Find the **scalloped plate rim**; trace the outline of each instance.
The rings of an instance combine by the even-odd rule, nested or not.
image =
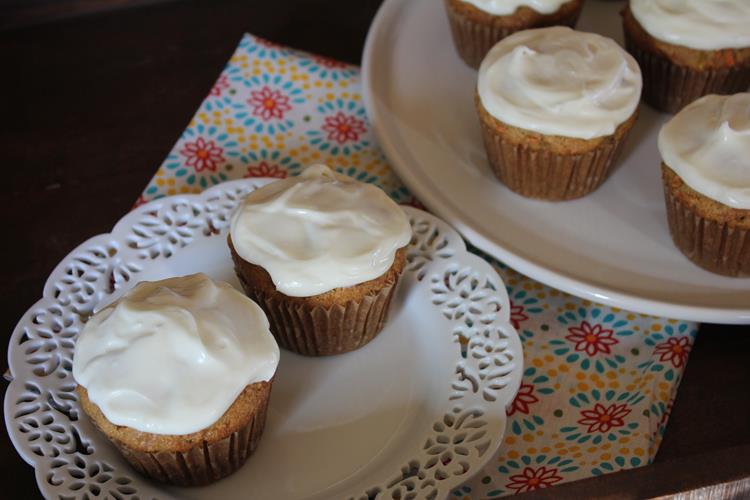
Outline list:
[[[173,200],[183,199],[187,201],[206,201],[213,191],[220,192],[235,186],[250,186],[259,187],[278,179],[270,178],[254,178],[226,181],[197,194],[180,194],[156,199],[135,208],[126,214],[114,224],[111,232],[99,234],[88,238],[68,253],[54,268],[43,285],[43,296],[31,306],[27,310],[20,318],[9,339],[8,360],[8,369],[11,379],[6,390],[3,402],[6,432],[21,458],[35,469],[35,476],[41,493],[45,493],[47,488],[43,477],[46,472],[32,455],[26,455],[17,441],[21,437],[13,430],[11,425],[15,418],[9,418],[14,408],[10,397],[16,394],[17,384],[24,382],[18,376],[21,371],[14,360],[18,361],[18,337],[21,335],[24,319],[33,311],[55,303],[54,298],[47,295],[52,286],[54,276],[59,275],[70,258],[88,248],[95,242],[110,236],[120,245],[126,244],[116,233],[126,226],[129,221],[135,222],[136,217]],[[497,322],[510,332],[508,339],[514,353],[518,354],[515,367],[509,376],[510,380],[501,391],[506,394],[510,394],[498,415],[502,416],[502,428],[506,429],[507,421],[504,408],[511,403],[520,386],[523,372],[523,348],[519,337],[510,322],[510,311],[508,306],[502,309]],[[498,291],[507,304],[508,296],[502,279],[492,266],[480,257],[469,252],[464,241],[452,227],[434,215],[415,208],[406,206],[402,208],[408,213],[423,214],[446,226],[452,233],[446,234],[457,246],[457,254],[471,263],[473,270],[493,277],[501,287]],[[503,432],[493,438],[489,447],[473,471],[458,482],[447,487],[445,494],[446,498],[452,489],[469,480],[483,468],[495,455],[502,443]],[[146,479],[143,484],[148,487],[159,489],[159,485]],[[136,471],[128,470],[135,478],[144,479]],[[147,264],[138,273],[149,269]],[[106,292],[99,290],[101,294]]]
[[[379,45],[378,37],[388,29],[388,23],[395,13],[408,0],[384,0],[375,17],[368,32],[362,58],[362,96],[378,143],[392,164],[395,171],[404,182],[431,210],[457,230],[470,242],[483,251],[498,258],[519,272],[546,284],[577,296],[605,304],[647,314],[691,321],[733,324],[750,324],[750,309],[709,307],[652,299],[646,299],[636,295],[586,281],[537,261],[505,246],[491,235],[481,231],[471,223],[472,216],[467,214],[459,207],[447,201],[437,188],[429,187],[430,179],[421,178],[410,168],[411,164],[399,147],[395,145],[390,134],[385,130],[373,96],[374,92],[373,62],[378,56]]]

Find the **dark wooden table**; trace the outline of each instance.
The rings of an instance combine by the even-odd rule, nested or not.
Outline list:
[[[20,316],[40,297],[44,281],[58,261],[87,237],[107,231],[131,206],[183,130],[237,44],[243,32],[248,31],[274,41],[358,64],[368,27],[380,0],[342,0],[171,2],[152,3],[130,0],[130,8],[74,18],[48,20],[66,10],[38,8],[36,12],[0,5],[0,158],[4,211],[3,277],[0,281],[1,330],[7,340]],[[543,496],[574,498],[600,496],[629,498],[660,495],[733,481],[738,496],[750,496],[750,327],[703,326],[694,347],[660,452],[651,466],[551,488]],[[0,433],[0,471],[4,498],[38,498],[33,470],[19,458],[5,433]],[[67,1],[80,7],[86,1]],[[102,2],[87,2],[101,8]]]

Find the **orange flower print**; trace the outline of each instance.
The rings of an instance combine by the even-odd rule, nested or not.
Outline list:
[[[542,466],[536,469],[529,467],[525,467],[521,474],[510,476],[511,482],[505,486],[512,490],[517,494],[532,491],[538,489],[549,487],[559,482],[563,479],[558,473],[557,468]]]
[[[588,433],[593,433],[597,432],[604,433],[615,427],[620,427],[624,425],[624,417],[628,415],[632,410],[625,404],[619,404],[614,403],[607,407],[605,407],[598,402],[593,409],[581,411],[582,418],[576,422],[582,425],[588,426]]]
[[[346,115],[342,112],[337,112],[335,115],[326,117],[322,129],[328,133],[328,139],[337,141],[340,144],[350,141],[357,141],[362,133],[366,133],[365,122],[359,119],[354,116]]]
[[[538,402],[539,400],[534,394],[534,386],[531,384],[522,383],[510,407],[507,411],[507,415],[510,416],[517,412],[525,414],[529,414],[529,405]]]
[[[590,357],[600,352],[608,354],[611,353],[610,346],[619,343],[617,339],[613,337],[614,332],[610,329],[605,329],[600,325],[590,325],[587,321],[583,321],[580,326],[572,327],[568,328],[569,334],[564,338],[575,343],[575,351],[585,351]]]
[[[681,337],[679,338],[670,338],[666,341],[657,345],[654,350],[654,354],[659,355],[661,362],[671,362],[674,367],[679,368],[683,367],[687,361],[691,348],[690,340],[686,337]]]
[[[270,177],[283,179],[287,177],[287,171],[276,165],[267,163],[266,161],[262,161],[256,165],[248,166],[247,173],[244,177]]]
[[[180,152],[186,159],[186,165],[193,167],[197,173],[205,170],[216,171],[217,165],[225,160],[223,156],[223,149],[217,145],[211,140],[205,140],[200,136],[195,142],[186,142]]]
[[[251,96],[248,102],[253,108],[253,115],[261,117],[265,121],[273,119],[282,119],[287,111],[291,110],[292,106],[289,103],[289,97],[278,90],[271,90],[268,86],[264,86],[260,90],[252,91]]]

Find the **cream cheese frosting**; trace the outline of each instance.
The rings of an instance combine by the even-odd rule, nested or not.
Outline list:
[[[544,134],[586,139],[610,135],[635,112],[639,102],[642,86],[641,72],[635,60],[612,40],[596,34],[575,31],[567,27],[549,27],[518,32],[502,40],[491,49],[480,66],[477,89],[482,105],[492,116],[509,125]]]
[[[682,110],[663,126],[658,137],[658,148],[665,163],[690,187],[701,194],[733,208],[750,210],[750,93],[740,93],[729,96],[710,95],[693,102]]]
[[[700,50],[718,50],[728,48],[739,48],[750,47],[750,1],[746,0],[630,0],[629,7],[636,20],[654,38],[672,44]]]
[[[76,342],[72,373],[76,381],[87,389],[89,397],[112,423],[155,434],[181,435],[199,431],[215,423],[249,384],[271,380],[276,370],[279,359],[279,349],[269,330],[268,320],[258,305],[226,283],[215,282],[202,273],[152,282],[141,282],[116,302],[93,315],[85,325]]]
[[[520,7],[528,7],[542,14],[550,14],[557,11],[564,4],[571,0],[462,0],[465,2],[473,5],[481,10],[494,15],[508,15],[512,14]]]
[[[335,173],[324,165],[315,165],[306,169],[298,176],[271,183],[252,192],[244,199],[231,221],[231,241],[238,255],[247,261],[262,267],[269,273],[278,291],[289,296],[313,296],[341,287],[349,287],[381,276],[392,266],[397,249],[409,244],[412,229],[403,210],[378,188]]]

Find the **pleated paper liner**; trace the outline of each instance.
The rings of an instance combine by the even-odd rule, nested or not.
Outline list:
[[[398,250],[392,267],[379,278],[342,290],[343,301],[334,300],[322,305],[319,301],[304,297],[289,297],[277,291],[264,270],[243,260],[234,249],[229,238],[230,248],[235,265],[235,271],[247,296],[260,305],[269,319],[270,329],[280,346],[296,353],[308,356],[322,356],[346,353],[362,347],[374,339],[383,328],[389,307],[405,262],[405,249]],[[368,293],[359,293],[366,288]]]
[[[740,63],[726,67],[697,69],[684,65],[677,64],[653,48],[646,46],[642,38],[650,35],[636,32],[643,29],[627,16],[632,15],[625,11],[624,34],[626,50],[635,58],[641,68],[643,79],[643,98],[650,105],[659,110],[675,114],[687,105],[701,97],[711,94],[727,95],[747,91],[750,86],[750,62]]]
[[[444,0],[450,27],[456,50],[463,61],[472,68],[478,69],[484,57],[491,48],[502,39],[518,31],[526,29],[558,25],[564,25],[573,28],[576,24],[583,6],[583,2],[575,2],[574,6],[563,5],[559,12],[546,15],[537,15],[533,21],[529,22],[523,19],[514,20],[514,15],[506,16],[496,16],[484,13],[479,16],[471,14],[476,8],[460,0]]]
[[[750,276],[750,210],[735,209],[706,198],[687,187],[667,165],[662,164],[662,172],[669,229],[674,243],[680,251],[694,263],[707,270],[719,274],[736,277]]]
[[[257,447],[264,430],[272,382],[252,384],[240,395],[233,405],[240,405],[244,407],[236,413],[242,414],[242,421],[233,421],[224,417],[214,424],[218,434],[224,434],[222,426],[233,426],[235,430],[221,439],[214,441],[198,438],[191,434],[180,436],[165,436],[164,450],[156,451],[157,446],[153,446],[153,438],[158,439],[162,436],[142,433],[150,438],[150,444],[141,448],[152,448],[154,451],[143,451],[114,437],[100,425],[102,419],[106,419],[97,407],[92,411],[93,404],[80,392],[84,407],[95,425],[103,434],[107,436],[137,471],[158,481],[179,486],[199,486],[211,483],[231,474],[241,467]],[[251,405],[243,399],[247,391],[260,396],[251,398]],[[231,407],[224,416],[231,412]]]
[[[533,132],[526,132],[504,124],[488,113],[477,96],[475,100],[480,120],[483,138],[488,160],[498,179],[510,189],[522,196],[550,201],[559,201],[570,200],[582,197],[596,190],[609,176],[614,166],[629,132],[637,118],[637,111],[617,128],[614,133],[587,150],[562,154],[540,144],[524,140],[540,135]],[[520,133],[507,134],[502,131],[511,128]]]
[[[270,322],[272,332],[281,346],[296,353],[309,356],[321,356],[345,353],[359,348],[372,341],[383,328],[388,310],[396,285],[395,281],[375,295],[365,297],[360,301],[350,301],[343,305],[335,305],[328,308],[288,302],[243,284],[247,295],[258,303],[266,312]]]

